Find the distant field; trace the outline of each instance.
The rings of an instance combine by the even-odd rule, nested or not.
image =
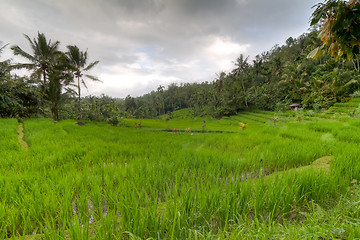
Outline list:
[[[336,207],[360,179],[360,120],[339,121],[314,118],[303,119],[269,112],[258,111],[241,113],[237,116],[220,119],[171,119],[167,121],[160,119],[124,119],[123,126],[115,127],[101,122],[85,122],[85,126],[79,126],[72,119],[55,123],[47,119],[33,119],[24,121],[23,125],[12,119],[0,119],[0,236],[5,239],[23,236],[27,238],[64,239],[246,239],[250,238],[265,239],[298,239],[303,237],[313,239],[324,237],[351,239],[360,237],[360,227],[358,223],[348,224],[336,220],[333,226],[313,227],[310,221],[312,215],[322,208],[325,213]],[[359,209],[345,211],[347,219],[357,219],[360,214]],[[310,227],[304,229],[302,223],[306,223]],[[140,121],[143,128],[135,127]],[[333,223],[329,215],[328,224]]]

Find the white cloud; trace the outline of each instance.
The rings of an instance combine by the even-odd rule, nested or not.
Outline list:
[[[216,37],[212,42],[209,47],[206,48],[205,55],[210,57],[216,64],[219,69],[224,70],[229,70],[233,65],[232,61],[234,61],[241,53],[244,54],[251,45],[250,44],[246,44],[242,45],[235,42],[233,42],[227,39]]]

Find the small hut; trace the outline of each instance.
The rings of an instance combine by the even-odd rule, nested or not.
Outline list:
[[[288,106],[292,109],[290,110],[294,110],[292,111],[299,109],[297,108],[301,107],[301,105],[296,103],[294,103]]]

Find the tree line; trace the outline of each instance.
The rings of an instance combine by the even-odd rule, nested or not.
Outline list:
[[[321,40],[317,37],[319,33],[317,28],[296,38],[289,37],[283,46],[276,45],[271,49],[258,55],[251,62],[248,57],[241,55],[235,60],[233,70],[219,73],[215,79],[208,82],[176,85],[171,83],[167,88],[160,86],[157,90],[143,96],[135,98],[128,96],[123,102],[122,109],[132,116],[137,117],[153,117],[184,108],[190,108],[196,116],[208,115],[219,118],[223,116],[235,115],[240,111],[252,109],[275,110],[282,110],[289,109],[289,105],[293,103],[299,103],[305,108],[317,111],[328,108],[336,102],[341,102],[349,100],[351,95],[360,95],[359,88],[359,72],[357,58],[350,61],[343,59],[336,60],[329,53],[325,52],[314,60],[308,56],[314,48],[321,45]]]

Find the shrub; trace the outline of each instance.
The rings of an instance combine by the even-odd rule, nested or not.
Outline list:
[[[289,105],[291,105],[287,102],[282,102],[284,101],[276,103],[275,107],[275,111],[280,112],[284,112],[289,109]]]
[[[351,94],[350,95],[351,99],[358,98],[360,98],[360,90],[358,90],[356,91]]]
[[[119,126],[117,125],[124,126],[126,125],[126,121],[121,117],[117,116],[113,116],[109,118],[108,117],[107,123],[112,125],[115,126]]]

